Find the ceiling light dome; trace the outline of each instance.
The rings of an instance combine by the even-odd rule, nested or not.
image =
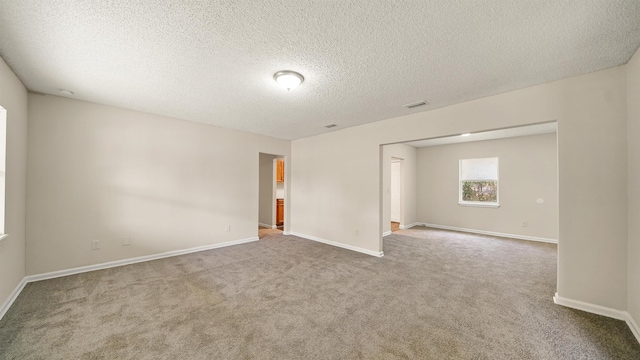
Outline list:
[[[300,74],[296,72],[287,70],[285,71],[279,71],[274,74],[274,80],[280,85],[289,91],[289,90],[294,89],[298,86],[304,81],[304,77]]]

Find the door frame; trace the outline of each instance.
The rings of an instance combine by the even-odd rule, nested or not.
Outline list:
[[[257,223],[260,224],[260,187],[261,183],[260,174],[260,163],[259,159],[261,154],[266,155],[273,156],[273,162],[271,182],[272,186],[271,201],[272,216],[271,217],[271,229],[276,224],[275,220],[276,214],[276,181],[277,159],[282,159],[284,162],[284,180],[283,187],[284,193],[283,197],[284,201],[284,220],[283,235],[290,235],[290,208],[289,193],[290,189],[289,184],[290,173],[288,164],[289,156],[258,151],[258,191],[257,212],[258,216]],[[256,232],[258,232],[258,227],[256,227]]]
[[[393,168],[394,168],[393,164],[395,163],[399,164],[398,171],[399,172],[398,181],[399,182],[397,191],[399,192],[398,197],[398,221],[401,228],[404,227],[404,190],[405,185],[404,172],[404,159],[396,157],[391,157],[390,166],[390,179],[389,183],[390,193],[390,199],[389,204],[391,210],[393,207],[393,197],[394,193],[393,182],[394,173]],[[390,221],[392,217],[392,213],[390,209]]]

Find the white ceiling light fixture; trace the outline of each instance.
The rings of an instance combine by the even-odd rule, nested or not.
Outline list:
[[[69,90],[64,89],[60,89],[60,94],[66,96],[70,96],[74,95],[74,92]]]
[[[292,71],[287,70],[281,71],[275,73],[273,77],[276,82],[283,87],[289,91],[297,87],[304,81],[304,77],[299,73]]]
[[[464,133],[460,135],[460,136],[464,137],[472,135],[469,133]]]

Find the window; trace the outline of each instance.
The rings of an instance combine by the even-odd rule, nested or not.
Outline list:
[[[6,151],[6,110],[0,106],[0,245],[7,236],[5,233],[5,223],[4,225],[5,217],[5,173]]]
[[[459,205],[468,206],[491,207],[499,207],[498,184],[498,157],[491,158],[463,159],[459,160]]]

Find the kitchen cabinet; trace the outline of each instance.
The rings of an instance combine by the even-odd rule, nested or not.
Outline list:
[[[284,160],[282,159],[278,159],[277,162],[276,181],[279,183],[283,183],[284,181]]]
[[[276,202],[276,225],[281,227],[284,223],[284,199],[277,199]]]

